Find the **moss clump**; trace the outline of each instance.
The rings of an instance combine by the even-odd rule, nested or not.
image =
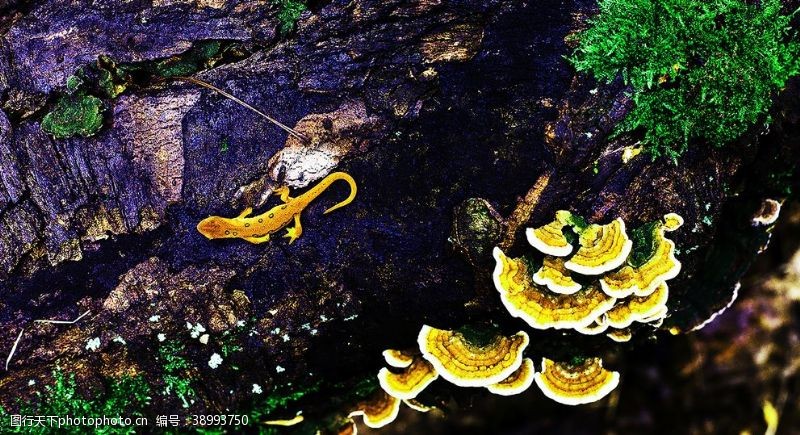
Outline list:
[[[45,386],[44,390],[36,393],[38,399],[20,405],[19,415],[62,416],[96,418],[105,416],[142,417],[146,406],[150,404],[150,387],[141,376],[131,377],[127,376],[113,381],[104,392],[100,392],[87,399],[79,393],[74,373],[67,374],[57,367],[52,373],[54,381],[52,385]],[[3,433],[50,433],[54,430],[46,426],[36,427],[9,426],[9,414],[5,409],[0,412],[3,422]],[[123,426],[98,427],[94,433],[105,434],[131,433],[130,429]],[[76,434],[85,433],[85,428],[78,426],[68,426],[60,428],[59,433]]]
[[[658,245],[656,242],[656,234],[660,225],[659,222],[652,222],[641,226],[631,231],[630,235],[633,242],[632,249],[627,261],[632,267],[640,267],[650,259],[656,252]]]
[[[79,135],[85,137],[93,136],[103,125],[103,104],[101,100],[93,96],[84,94],[60,97],[55,107],[42,119],[41,129],[58,139],[63,139]]]
[[[279,5],[280,10],[277,17],[279,21],[279,29],[282,34],[286,34],[294,29],[298,20],[299,20],[300,16],[307,8],[305,1],[299,0],[272,0]]]
[[[632,87],[635,106],[618,128],[617,133],[642,129],[644,147],[654,158],[662,155],[676,160],[694,140],[719,147],[738,138],[758,122],[765,122],[775,93],[783,87],[788,79],[800,72],[800,45],[789,34],[791,16],[781,14],[780,0],[764,0],[757,2],[736,0],[600,0],[600,14],[590,21],[590,27],[576,36],[579,44],[571,60],[577,70],[591,72],[598,80],[612,81],[619,75]]]

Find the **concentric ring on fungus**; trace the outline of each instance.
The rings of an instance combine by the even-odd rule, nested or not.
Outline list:
[[[600,400],[616,388],[619,381],[619,373],[603,369],[601,358],[587,358],[576,364],[561,362],[556,362],[543,357],[542,370],[534,375],[534,380],[539,387],[546,396],[562,404],[575,405],[590,403]]]
[[[572,329],[588,327],[601,315],[613,307],[616,299],[608,296],[595,285],[588,286],[571,295],[556,294],[534,284],[524,260],[507,257],[497,246],[493,252],[497,264],[493,276],[495,286],[501,295],[501,300],[511,315],[524,319],[532,327],[538,329]]]
[[[528,335],[523,330],[509,337],[497,335],[483,343],[471,342],[461,332],[437,329],[424,324],[418,336],[418,344],[423,355],[434,367],[441,377],[456,385],[464,387],[483,387],[503,381],[519,368],[522,362],[523,352],[529,341]]]

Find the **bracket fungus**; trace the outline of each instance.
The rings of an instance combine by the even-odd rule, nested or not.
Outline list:
[[[467,338],[462,332],[437,329],[424,324],[418,336],[418,344],[423,355],[443,378],[456,385],[464,387],[483,387],[503,381],[519,368],[522,363],[524,349],[529,344],[529,337],[523,330],[509,337],[493,333],[492,337]]]
[[[627,265],[616,271],[608,274],[600,279],[600,284],[604,292],[614,297],[623,298],[633,294],[637,296],[646,296],[653,292],[662,283],[677,276],[681,268],[681,264],[675,257],[675,243],[664,236],[665,231],[673,231],[679,228],[683,223],[683,219],[675,213],[669,213],[660,221],[645,225],[633,231],[636,246],[632,255],[628,258]]]
[[[401,350],[387,349],[382,354],[387,364],[393,367],[398,368],[405,368],[411,365],[414,360],[415,356],[414,354],[406,351]]]
[[[365,425],[371,428],[380,428],[394,421],[398,415],[401,402],[401,400],[387,393],[382,390],[378,390],[369,400],[359,403],[356,410],[351,412],[347,417],[362,416]]]
[[[616,342],[627,342],[631,340],[632,334],[630,330],[626,328],[627,329],[616,329],[611,331],[606,334],[609,338]]]
[[[485,387],[491,392],[498,395],[507,396],[519,394],[527,390],[533,382],[533,379],[535,370],[533,361],[529,358],[525,358],[519,368],[508,377],[501,382]]]
[[[542,267],[533,275],[533,281],[537,284],[545,286],[553,292],[561,294],[573,294],[583,287],[571,278],[569,270],[565,268],[563,259],[558,257],[549,256],[545,256]]]
[[[559,257],[567,256],[572,253],[573,247],[563,231],[564,227],[570,225],[573,219],[573,215],[567,211],[561,210],[556,213],[556,217],[554,221],[548,224],[538,228],[527,228],[526,233],[527,239],[530,244],[538,250],[546,254]]]
[[[609,327],[606,314],[604,313],[587,326],[583,327],[575,328],[579,333],[586,335],[598,335],[604,333]]]
[[[666,306],[669,295],[668,285],[663,281],[651,295],[642,297],[632,297],[621,302],[616,305],[606,313],[609,326],[619,329],[626,328],[636,321],[643,322],[658,316]]]
[[[507,310],[514,316],[524,319],[531,327],[538,329],[554,328],[559,329],[582,328],[590,325],[596,318],[610,309],[616,300],[602,292],[596,285],[590,285],[571,295],[560,295],[549,291],[534,284],[525,263],[520,259],[513,259],[505,255],[499,248],[495,248],[493,254],[497,263],[493,276],[495,285]]]
[[[625,223],[620,217],[607,224],[603,225],[592,224],[579,230],[579,241],[580,247],[570,259],[564,264],[567,269],[586,275],[598,275],[616,268],[623,264],[631,250],[633,243],[628,237],[625,230]]]
[[[397,398],[405,400],[414,398],[421,392],[431,383],[438,378],[438,373],[431,364],[420,356],[416,356],[408,366],[398,373],[393,372],[386,368],[382,368],[379,372],[378,377],[379,382],[384,391]]]
[[[579,361],[567,362],[556,362],[543,357],[542,371],[534,374],[534,380],[539,387],[546,396],[562,404],[575,405],[590,403],[601,399],[615,389],[619,381],[619,373],[603,369],[601,358],[587,358]]]

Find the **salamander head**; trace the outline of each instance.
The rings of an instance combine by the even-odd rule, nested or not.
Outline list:
[[[209,216],[198,223],[197,230],[207,238],[210,239],[229,238],[238,237],[238,225],[231,219],[218,216]]]

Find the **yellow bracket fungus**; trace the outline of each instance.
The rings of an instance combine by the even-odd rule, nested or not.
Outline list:
[[[591,323],[587,326],[578,328],[574,328],[580,333],[586,335],[598,335],[606,331],[609,327],[606,314],[603,314],[597,318]]]
[[[572,257],[564,264],[567,269],[586,275],[598,275],[616,268],[623,264],[631,250],[633,244],[626,234],[624,221],[618,218],[608,224],[602,225],[592,224],[579,231],[579,241],[580,247]]]
[[[628,264],[618,271],[607,274],[599,280],[603,291],[614,297],[623,298],[633,294],[637,296],[646,296],[653,292],[661,283],[677,276],[681,268],[681,264],[674,256],[675,244],[664,236],[665,231],[674,231],[682,225],[683,219],[675,213],[669,213],[661,221],[646,225],[633,232],[636,245],[634,252],[628,259]]]
[[[619,381],[619,373],[603,369],[601,358],[588,358],[581,361],[567,362],[556,362],[543,357],[542,371],[534,375],[534,380],[539,387],[546,396],[562,404],[575,405],[590,403],[601,399],[615,389]]]
[[[434,407],[425,404],[415,399],[404,399],[403,402],[410,408],[416,411],[424,413],[431,411]]]
[[[393,396],[400,399],[413,399],[431,383],[438,378],[438,374],[431,364],[420,356],[417,356],[404,370],[398,373],[394,373],[383,367],[378,374],[379,382],[384,391]]]
[[[522,362],[523,351],[530,341],[528,336],[523,330],[509,337],[495,334],[492,338],[471,341],[460,332],[438,329],[424,325],[419,333],[418,342],[423,355],[443,378],[456,385],[464,387],[483,387],[503,381],[519,368]]]
[[[535,372],[533,360],[525,358],[520,367],[507,378],[498,383],[487,386],[486,388],[491,392],[498,395],[507,396],[519,394],[528,389],[533,382],[534,372]]]
[[[572,251],[573,247],[563,232],[563,228],[569,224],[573,216],[569,211],[560,210],[556,214],[556,218],[553,222],[538,228],[529,228],[525,231],[529,243],[538,250],[546,254],[558,257],[568,256]]]
[[[380,428],[394,421],[398,415],[401,402],[398,398],[392,396],[381,390],[370,398],[371,400],[359,403],[357,410],[351,412],[347,417],[362,416],[365,425],[371,428]]]
[[[398,368],[405,368],[411,365],[414,360],[415,355],[409,352],[404,351],[400,350],[388,349],[382,353],[387,364],[393,367]]]
[[[628,329],[616,329],[606,334],[611,340],[618,342],[626,342],[630,341],[632,337],[632,332]]]
[[[564,260],[560,258],[551,256],[545,256],[542,267],[533,275],[533,281],[537,284],[545,286],[553,292],[561,294],[573,294],[581,289],[582,286],[571,278],[569,270],[564,267]]]
[[[669,291],[666,283],[662,282],[660,286],[649,296],[641,297],[632,297],[619,303],[606,313],[609,326],[619,329],[626,328],[636,321],[641,322],[657,316],[665,306],[669,296]]]
[[[606,295],[596,286],[588,286],[572,295],[561,295],[550,292],[546,289],[538,287],[533,283],[525,263],[520,259],[513,259],[506,256],[498,247],[492,252],[497,263],[493,276],[495,285],[507,310],[514,316],[524,319],[531,327],[538,329],[554,328],[559,329],[582,328],[589,326],[593,321],[612,307],[616,300]]]

